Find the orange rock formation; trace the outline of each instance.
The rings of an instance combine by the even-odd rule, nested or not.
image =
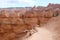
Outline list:
[[[47,23],[48,23],[49,20],[53,17],[55,17],[59,15],[60,11],[59,5],[60,5],[60,4],[58,5],[59,4],[55,4],[59,7],[54,6],[56,5],[54,4],[50,4],[46,7],[41,7],[43,8],[38,7],[34,7],[29,10],[25,9],[20,10],[19,8],[19,10],[15,9],[1,9],[0,12],[0,40],[15,40],[15,38],[22,37],[23,34],[23,36],[27,34],[26,33],[32,29],[34,29],[37,25],[42,26]],[[52,6],[53,6],[53,7],[52,8]],[[54,9],[54,7],[55,7],[55,8]]]

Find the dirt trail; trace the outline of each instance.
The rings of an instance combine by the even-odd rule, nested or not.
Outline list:
[[[25,40],[53,40],[53,33],[52,33],[48,30],[46,28],[42,27],[38,28],[40,27],[38,27],[36,28],[38,32],[37,32],[31,36],[27,39]]]

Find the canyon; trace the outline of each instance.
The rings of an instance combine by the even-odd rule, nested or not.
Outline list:
[[[24,40],[24,38],[28,37],[27,38],[30,38],[30,40],[35,40],[35,39],[33,39],[33,37],[36,38],[35,36],[38,36],[39,37],[39,35],[42,35],[42,36],[40,36],[41,38],[43,37],[43,32],[45,37],[46,36],[48,38],[48,35],[47,34],[51,34],[52,33],[52,36],[53,34],[58,33],[55,36],[57,36],[56,39],[54,38],[54,40],[59,40],[59,36],[58,35],[60,35],[59,33],[60,33],[59,31],[60,31],[59,29],[60,29],[59,25],[60,26],[59,24],[60,24],[60,20],[59,17],[60,17],[60,4],[52,4],[50,3],[50,4],[48,4],[48,6],[44,7],[43,6],[38,6],[36,7],[35,5],[34,7],[24,7],[24,8],[0,8],[0,40]],[[36,40],[44,40],[44,39],[36,39]],[[53,40],[53,39],[46,39],[46,40]],[[40,29],[36,29],[36,27]],[[30,37],[33,36],[32,39]],[[55,27],[54,25],[56,25]],[[40,34],[40,32],[42,33]],[[36,35],[39,34],[39,35]],[[35,35],[35,36],[32,35]],[[40,30],[42,30],[40,31]],[[47,30],[45,31],[45,30]],[[56,27],[56,28],[55,28]],[[38,32],[37,32],[38,31]],[[50,31],[51,31],[51,32]],[[57,35],[58,34],[58,35]],[[47,36],[46,35],[47,35]],[[29,40],[29,39],[28,39]]]

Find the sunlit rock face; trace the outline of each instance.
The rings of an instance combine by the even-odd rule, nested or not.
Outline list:
[[[40,35],[42,34],[43,35],[42,33],[40,34],[41,31],[44,33],[45,36],[45,33],[43,32],[44,29],[43,29],[40,31],[40,28],[39,28],[39,30],[38,29],[36,30],[36,28],[38,26],[38,27],[43,27],[44,26],[47,27],[47,31],[48,29],[51,31],[52,30],[53,31],[52,29],[51,30],[49,28],[50,28],[50,26],[48,26],[49,27],[45,26],[47,24],[49,23],[50,20],[53,19],[53,20],[56,20],[54,18],[55,18],[60,15],[60,9],[59,6],[60,4],[54,4],[52,5],[52,4],[49,4],[47,7],[40,7],[40,6],[39,7],[31,7],[31,8],[28,7],[28,8],[2,8],[2,9],[0,9],[0,40],[24,40],[25,37],[28,37],[31,36],[33,34],[31,33],[33,31],[34,34],[38,30],[39,32],[38,31],[36,35],[39,34]],[[55,5],[57,5],[57,7],[55,7]],[[50,7],[49,5],[51,5]],[[59,27],[57,29],[60,30],[58,29]],[[34,40],[33,38],[31,40],[33,39]],[[52,7],[52,6],[54,6]],[[58,22],[56,21],[56,22]],[[26,36],[26,35],[28,35]],[[37,39],[38,40],[38,38]],[[59,20],[59,19],[58,19]],[[53,22],[53,21],[52,21]],[[59,24],[59,23],[58,23]],[[49,24],[50,25],[50,24]],[[52,28],[52,27],[51,27]],[[53,27],[54,28],[54,27]],[[34,35],[35,35],[35,34]],[[42,39],[43,40],[43,39]],[[46,40],[47,40],[47,39]],[[50,40],[50,39],[49,40]]]

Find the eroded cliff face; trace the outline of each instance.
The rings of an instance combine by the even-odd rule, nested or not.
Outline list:
[[[51,18],[56,17],[60,15],[60,11],[59,7],[54,7],[56,8],[48,6],[46,7],[41,7],[43,8],[39,7],[34,7],[29,10],[24,9],[20,10],[19,8],[19,10],[15,9],[16,10],[11,9],[7,10],[9,9],[4,9],[0,10],[0,40],[15,40],[16,38],[20,38],[25,36],[27,33],[28,32],[33,29],[35,30],[35,28],[38,24],[39,26],[39,27],[44,25],[48,23],[48,22]],[[55,6],[55,5],[56,4],[52,5]]]

